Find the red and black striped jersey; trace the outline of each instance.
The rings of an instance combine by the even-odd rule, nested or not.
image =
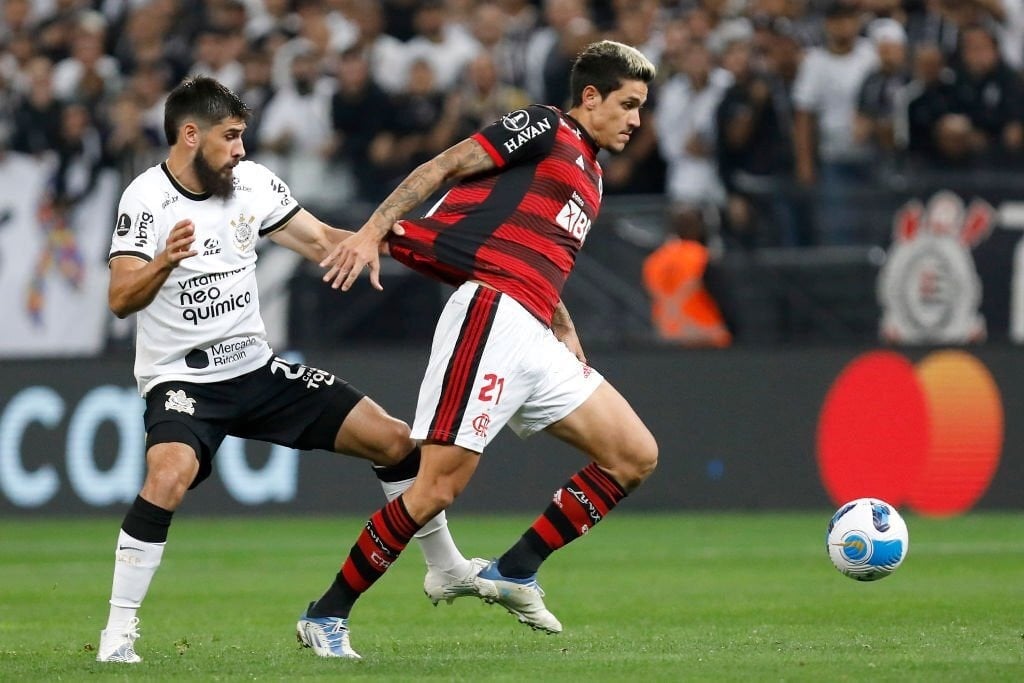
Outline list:
[[[497,169],[458,182],[423,218],[403,220],[405,236],[389,235],[390,253],[396,260],[435,279],[457,285],[469,280],[480,281],[511,297],[548,325],[576,256],[599,212],[602,194],[602,172],[597,160],[598,146],[577,121],[554,107],[534,105],[509,113],[472,136],[496,162]]]

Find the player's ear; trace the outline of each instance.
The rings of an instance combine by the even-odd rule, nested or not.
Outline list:
[[[195,123],[191,121],[187,121],[182,126],[178,137],[189,146],[198,146],[201,132],[199,126]]]
[[[600,104],[603,98],[597,88],[592,85],[586,85],[582,93],[582,101],[585,107],[589,110],[591,110]]]

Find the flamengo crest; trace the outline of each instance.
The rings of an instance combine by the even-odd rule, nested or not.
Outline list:
[[[893,241],[878,280],[877,294],[883,311],[879,334],[884,341],[898,343],[968,343],[984,340],[986,333],[986,322],[978,310],[981,300],[982,289],[971,249],[988,237],[993,227],[995,211],[989,203],[975,199],[967,208],[959,196],[949,191],[937,192],[925,205],[915,199],[906,203],[894,216]]]

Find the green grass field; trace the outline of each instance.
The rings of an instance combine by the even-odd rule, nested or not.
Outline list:
[[[295,643],[294,617],[327,586],[363,519],[258,518],[204,519],[194,514],[178,515],[161,569],[140,615],[142,637],[135,645],[146,661],[134,666],[97,664],[94,651],[106,614],[117,520],[0,520],[0,680],[82,680],[87,677],[156,680],[284,680],[321,677],[369,680],[642,681],[1023,681],[1024,665],[1024,514],[978,514],[950,520],[908,519],[912,549],[895,575],[874,584],[860,584],[836,573],[823,552],[823,535],[830,511],[813,514],[621,514],[609,518],[588,537],[555,554],[540,572],[549,606],[565,625],[564,634],[552,637],[529,631],[501,608],[467,598],[434,609],[421,593],[423,565],[415,547],[358,603],[352,617],[353,643],[365,658],[361,662],[321,660]],[[472,517],[455,513],[452,526],[465,553],[492,555],[514,541],[531,517]]]

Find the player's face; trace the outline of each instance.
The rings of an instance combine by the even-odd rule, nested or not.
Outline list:
[[[588,95],[595,98],[596,103],[591,112],[591,125],[589,131],[599,147],[615,152],[620,152],[629,141],[632,134],[640,125],[640,109],[647,100],[648,90],[647,84],[642,81],[624,81],[620,88],[609,93],[603,99],[595,91]]]
[[[218,197],[227,198],[233,194],[233,168],[246,156],[241,137],[247,124],[240,118],[228,118],[206,130],[203,134],[193,162],[194,170],[204,190]]]

